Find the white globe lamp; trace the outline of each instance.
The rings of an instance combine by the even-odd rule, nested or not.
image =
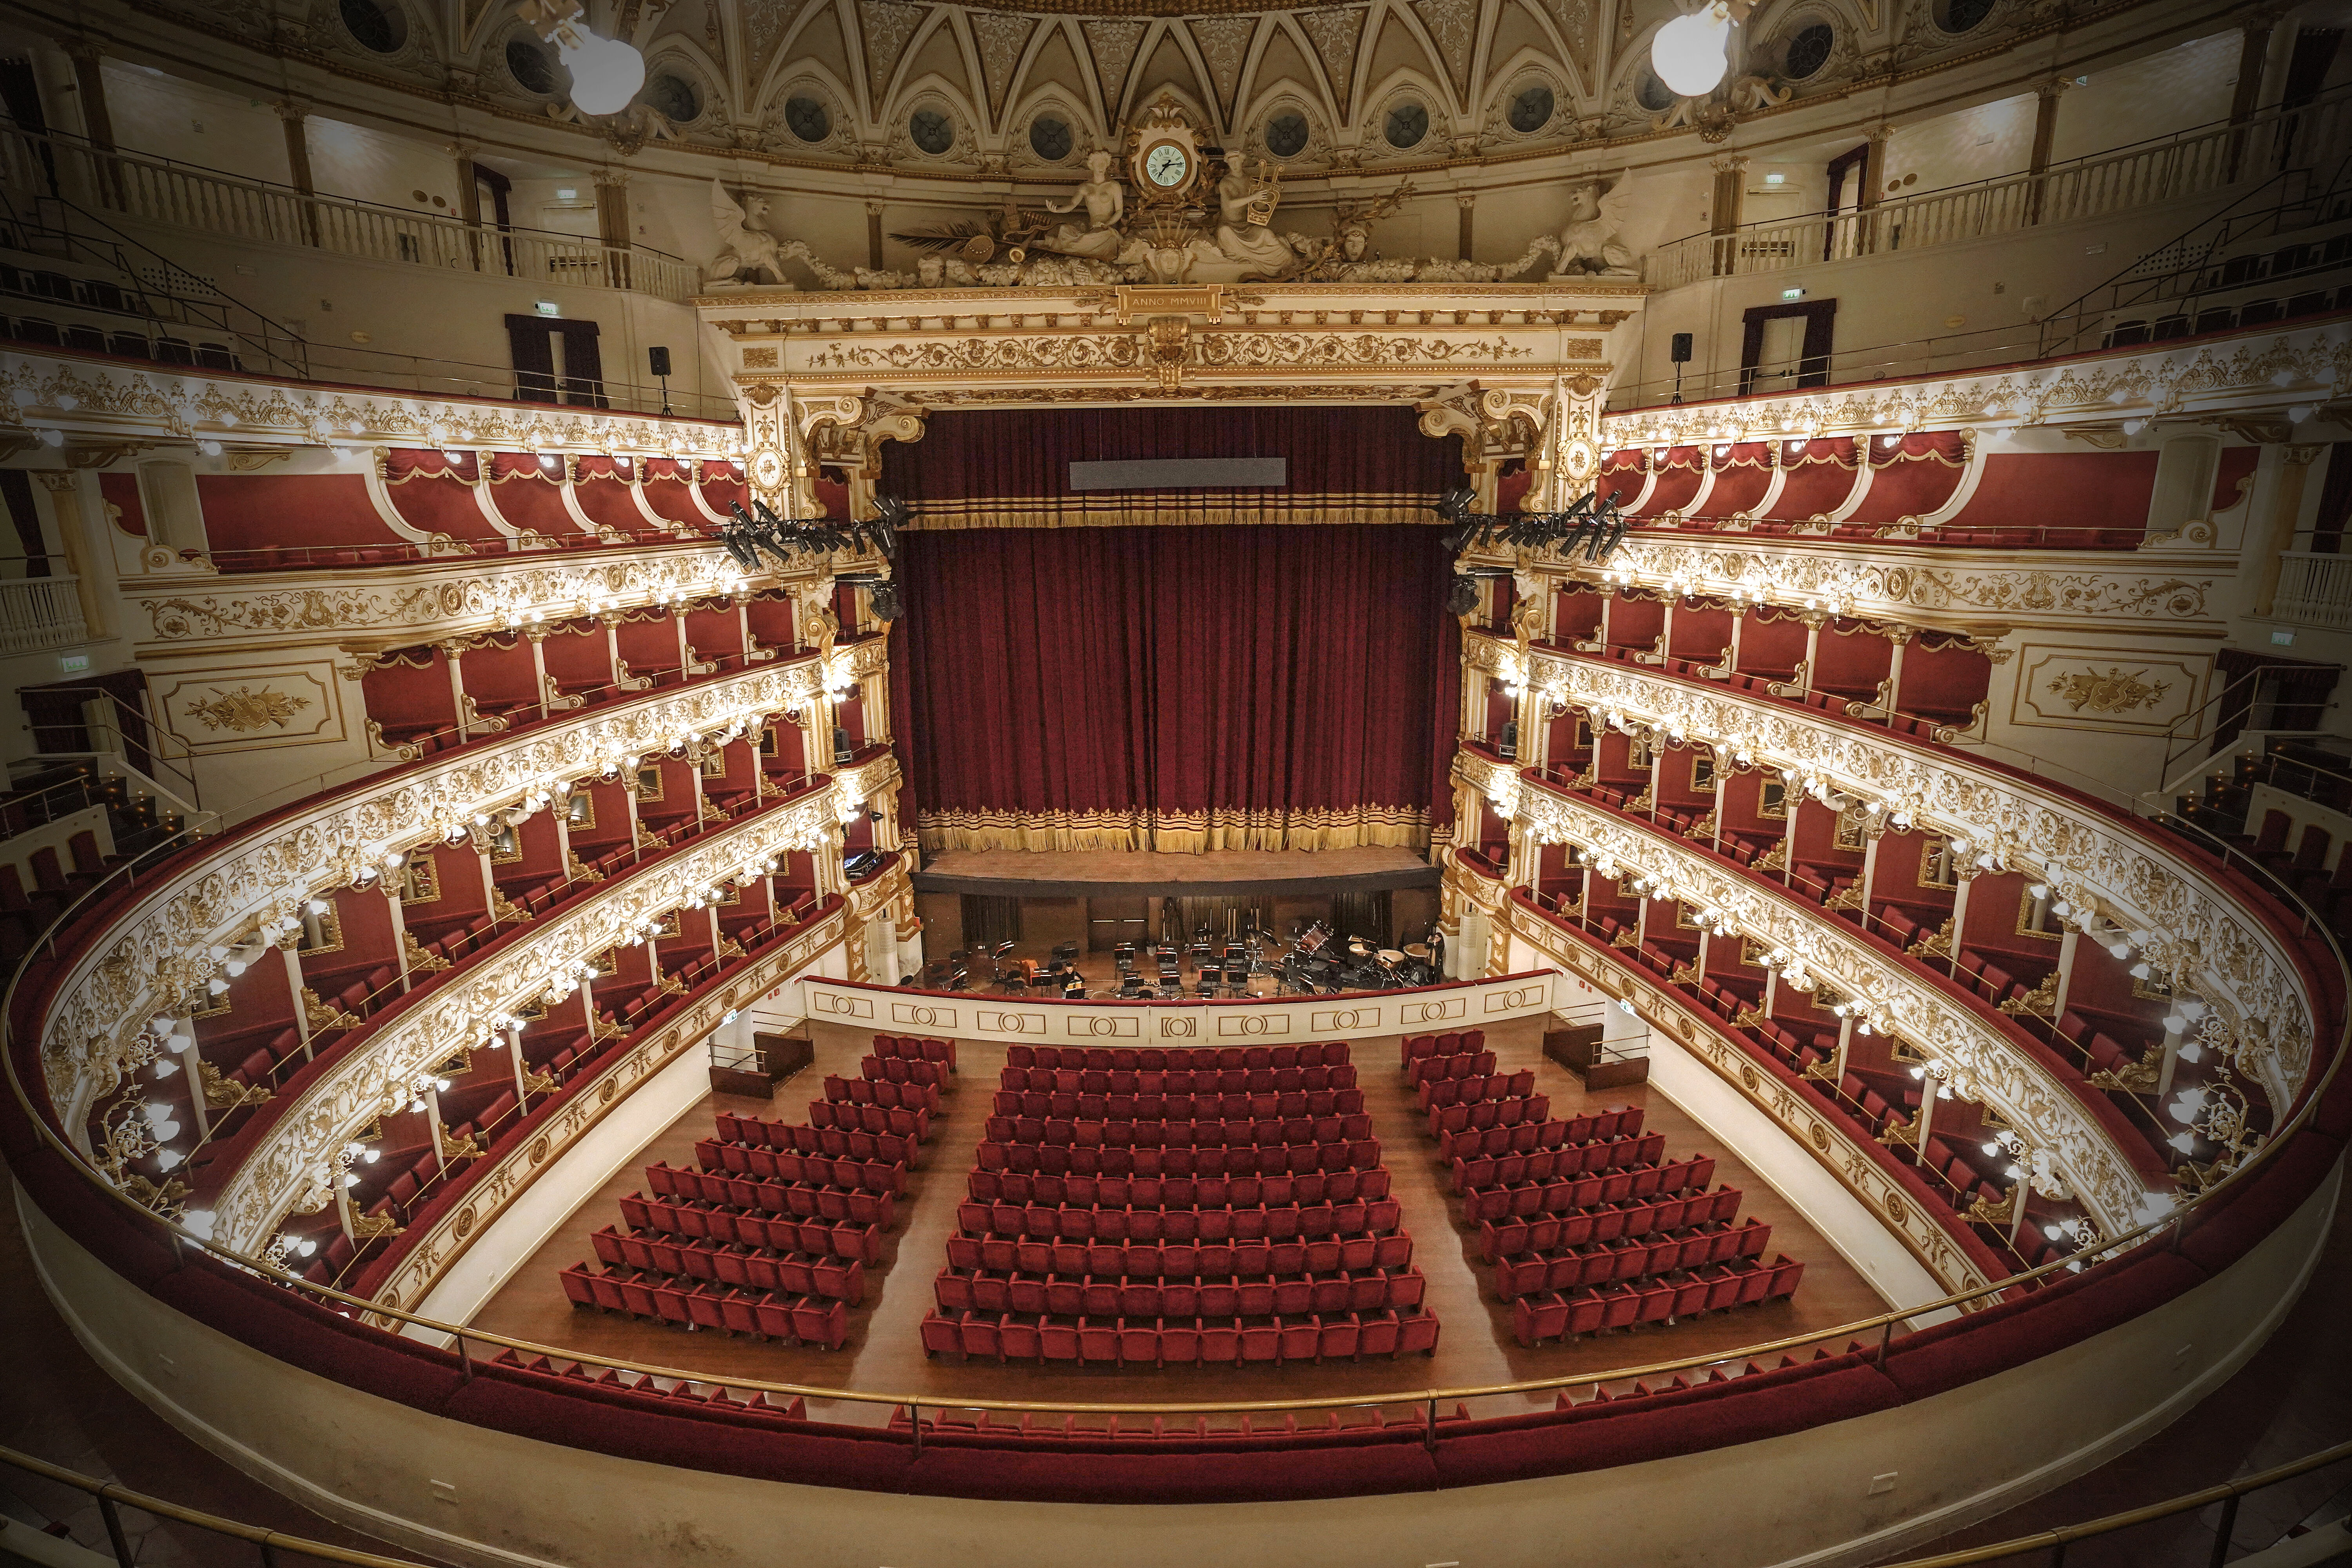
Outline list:
[[[1653,37],[1652,67],[1663,83],[1680,97],[1694,98],[1711,92],[1721,81],[1727,68],[1727,50],[1731,23],[1725,9],[1712,4],[1668,22]]]
[[[610,115],[625,110],[643,86],[646,73],[645,58],[639,50],[625,42],[606,38],[567,26],[557,32],[558,55],[572,78],[572,102],[584,115]]]

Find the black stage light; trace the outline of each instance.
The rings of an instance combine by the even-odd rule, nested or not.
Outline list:
[[[1604,562],[1622,543],[1630,525],[1612,497],[1601,500],[1596,491],[1581,496],[1562,511],[1492,515],[1469,510],[1475,493],[1466,488],[1449,492],[1434,508],[1452,526],[1444,540],[1451,552],[1498,543],[1517,549],[1556,552],[1568,557],[1581,544],[1588,563]]]
[[[877,514],[870,520],[845,524],[827,518],[784,519],[756,499],[750,512],[739,502],[730,502],[733,521],[721,525],[718,537],[732,557],[748,570],[758,570],[761,552],[788,567],[795,555],[823,555],[840,551],[860,552],[870,547],[887,558],[895,559],[898,530],[911,513],[903,501],[885,497],[877,502]]]

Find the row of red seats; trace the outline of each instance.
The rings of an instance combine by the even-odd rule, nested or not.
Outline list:
[[[886,1080],[829,1077],[822,1084],[824,1103],[902,1109],[927,1113],[938,1110],[940,1089],[935,1084],[896,1083]]]
[[[763,1157],[774,1163],[775,1174],[757,1180],[785,1183],[801,1182],[848,1190],[900,1194],[906,1190],[907,1166],[903,1161],[861,1160],[803,1154],[779,1150],[745,1150],[747,1157]],[[688,1177],[701,1177],[706,1184],[713,1178],[732,1182],[742,1179],[719,1170],[696,1171],[658,1162],[646,1169],[648,1181],[655,1192],[733,1203],[743,1207],[757,1206],[746,1200],[726,1196],[720,1192],[688,1184]],[[736,1145],[719,1145],[710,1143],[715,1157],[717,1148],[743,1148]]]
[[[1343,1062],[1306,1067],[1155,1071],[1005,1067],[1001,1072],[1001,1082],[1006,1089],[1064,1093],[1255,1093],[1349,1089],[1357,1084],[1355,1066]]]
[[[1506,1257],[1496,1265],[1496,1295],[1501,1300],[1588,1286],[1666,1276],[1738,1258],[1760,1257],[1769,1242],[1770,1226],[1751,1217],[1744,1225],[1689,1228],[1646,1240],[1633,1239],[1614,1244],[1596,1242],[1547,1253],[1530,1252]]]
[[[848,1219],[887,1226],[895,1210],[896,1191],[886,1183],[868,1189],[817,1178],[762,1181],[661,1164],[646,1168],[656,1196],[688,1202],[698,1201],[742,1210]],[[819,1193],[834,1194],[840,1202],[830,1204],[809,1195]]]
[[[776,1129],[776,1142],[730,1142],[716,1137],[697,1142],[698,1159],[704,1169],[722,1169],[770,1177],[777,1176],[776,1160],[781,1156],[808,1156],[893,1163],[911,1162],[920,1141],[909,1134],[803,1124]]]
[[[954,1040],[933,1037],[900,1037],[877,1033],[872,1038],[872,1051],[877,1056],[887,1058],[920,1059],[941,1063],[953,1071],[957,1062],[956,1046]]]
[[[1769,1265],[1752,1259],[1710,1267],[1684,1280],[1640,1286],[1626,1283],[1521,1297],[1514,1302],[1514,1328],[1520,1343],[1530,1347],[1548,1340],[1649,1322],[1665,1323],[1686,1315],[1792,1296],[1805,1266],[1779,1254]],[[1637,1386],[1636,1394],[1649,1392]]]
[[[1350,1060],[1349,1044],[1337,1041],[1254,1047],[1033,1047],[1016,1044],[1006,1047],[1009,1067],[1139,1071],[1275,1068],[1337,1065]]]
[[[745,1222],[761,1215],[886,1229],[895,1221],[896,1198],[891,1194],[858,1192],[806,1183],[770,1183],[758,1184],[755,1205],[740,1205],[719,1199],[688,1197],[677,1194],[626,1194],[618,1201],[625,1218],[636,1229],[653,1228],[673,1234],[710,1236],[718,1239],[730,1239],[719,1231],[715,1215],[724,1214],[733,1222],[739,1239],[751,1239]],[[640,1225],[635,1215],[665,1213],[662,1224]]]
[[[1576,1177],[1556,1177],[1484,1188],[1464,1194],[1465,1222],[1475,1223],[1562,1213],[1633,1197],[1705,1187],[1714,1170],[1713,1156],[1699,1155],[1684,1162],[1633,1165]]]
[[[948,1352],[1000,1360],[1068,1361],[1118,1365],[1216,1365],[1335,1360],[1418,1351],[1433,1354],[1439,1327],[1433,1315],[1387,1310],[1375,1315],[1275,1320],[1252,1323],[1237,1319],[1134,1322],[1086,1318],[1066,1322],[1044,1317],[1033,1321],[1009,1314],[994,1319],[971,1311],[952,1320],[933,1311],[920,1327],[927,1355]]]
[[[887,1108],[876,1105],[847,1105],[826,1101],[810,1101],[811,1122],[795,1124],[719,1112],[715,1117],[717,1142],[801,1152],[824,1152],[808,1145],[809,1128],[856,1129],[920,1142],[929,1133],[929,1111]]]
[[[1637,1237],[1737,1217],[1741,1190],[1726,1185],[1710,1192],[1696,1190],[1685,1195],[1632,1199],[1537,1216],[1479,1221],[1481,1258],[1490,1264],[1507,1255]]]
[[[930,1113],[927,1110],[887,1107],[878,1104],[818,1100],[810,1102],[808,1127],[819,1130],[837,1129],[876,1134],[885,1134],[919,1143],[928,1137]],[[795,1130],[790,1146],[809,1152]]]
[[[1616,1137],[1586,1143],[1458,1160],[1453,1164],[1454,1192],[1463,1193],[1637,1165],[1657,1163],[1663,1159],[1664,1135],[1651,1133]]]
[[[1367,1170],[1381,1163],[1379,1141],[1368,1139],[1345,1144],[1286,1143],[1198,1148],[1181,1147],[1076,1147],[982,1142],[975,1155],[981,1169],[1048,1173],[1172,1175],[1264,1175],[1350,1169]]]
[[[988,1234],[950,1236],[946,1251],[951,1268],[1108,1279],[1226,1278],[1237,1275],[1323,1273],[1346,1268],[1407,1266],[1411,1256],[1411,1237],[1400,1233],[1391,1236],[1307,1240],[1181,1243],[1154,1243],[1028,1239]]]
[[[1292,1174],[1182,1176],[1024,1173],[974,1169],[968,1186],[973,1199],[1110,1206],[1217,1208],[1378,1199],[1390,1194],[1390,1173],[1383,1167]]]
[[[626,1270],[593,1272],[581,1263],[560,1271],[563,1288],[572,1304],[698,1329],[708,1329],[838,1349],[847,1341],[847,1306],[841,1300],[787,1296],[701,1283],[684,1288],[662,1277]]]
[[[694,1239],[667,1239],[656,1234],[622,1234],[608,1225],[592,1235],[592,1244],[598,1259],[608,1266],[709,1281],[763,1291],[839,1299],[853,1306],[862,1303],[865,1290],[863,1266],[856,1261]]]
[[[1224,1120],[1360,1113],[1364,1110],[1362,1089],[1351,1088],[1252,1093],[1106,1094],[1083,1092],[1005,1089],[995,1093],[991,1110],[998,1116],[1022,1115],[1054,1120],[1114,1121]]]
[[[1367,1139],[1371,1135],[1369,1113],[1358,1112],[1350,1115],[1201,1121],[1090,1121],[990,1116],[984,1123],[984,1137],[991,1142],[1033,1144],[1040,1147],[1206,1149],[1280,1144],[1332,1144]]]
[[[1535,1077],[1532,1068],[1513,1073],[1427,1082],[1417,1086],[1418,1106],[1425,1112],[1438,1107],[1487,1100],[1504,1100],[1533,1094]]]
[[[1450,1163],[1489,1155],[1551,1149],[1638,1134],[1643,1116],[1640,1108],[1622,1108],[1552,1121],[1527,1120],[1508,1124],[1444,1131],[1435,1124],[1442,1112],[1431,1113],[1432,1133],[1437,1138],[1441,1161]],[[1548,1097],[1537,1096],[1522,1101],[1488,1102],[1496,1105],[1548,1105]]]
[[[809,1219],[673,1202],[631,1194],[619,1200],[625,1221],[637,1233],[667,1234],[865,1262],[880,1261],[880,1227],[875,1224]]]
[[[1394,1199],[1247,1206],[1054,1205],[967,1201],[957,1207],[958,1228],[968,1234],[1085,1240],[1283,1240],[1329,1236],[1347,1237],[1394,1229],[1401,1211]]]
[[[865,1082],[936,1088],[943,1086],[950,1069],[947,1063],[922,1058],[887,1058],[869,1055],[860,1060],[860,1078]],[[827,1079],[826,1087],[827,1098],[843,1098],[834,1092],[834,1079]],[[935,1098],[929,1109],[937,1107]]]
[[[1315,1275],[1076,1276],[1032,1271],[982,1271],[952,1266],[937,1276],[934,1291],[942,1310],[1038,1313],[1054,1316],[1195,1317],[1260,1317],[1418,1307],[1425,1298],[1427,1282],[1417,1268],[1374,1267]]]
[[[1430,1108],[1424,1117],[1432,1135],[1443,1141],[1454,1133],[1530,1125],[1540,1125],[1549,1120],[1549,1096],[1531,1093],[1525,1096],[1481,1100]]]
[[[1449,1080],[1457,1080],[1493,1076],[1496,1062],[1496,1053],[1483,1050],[1475,1053],[1427,1057],[1414,1060],[1408,1068],[1409,1081],[1417,1086]]]
[[[1483,1029],[1466,1030],[1408,1037],[1401,1041],[1401,1066],[1410,1068],[1412,1063],[1424,1058],[1480,1052],[1485,1045]]]

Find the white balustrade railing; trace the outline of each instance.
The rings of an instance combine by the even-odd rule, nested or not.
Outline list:
[[[2271,613],[2278,620],[2318,627],[2352,628],[2352,555],[2287,551],[2280,555],[2280,572]]]
[[[310,247],[350,257],[547,282],[630,290],[683,302],[699,289],[699,268],[677,258],[643,247],[607,245],[596,237],[476,224],[240,178],[163,159],[99,149],[78,140],[35,134],[11,125],[0,138],[0,185],[28,195],[47,195],[52,185],[99,213],[225,237]]]
[[[76,576],[56,576],[0,580],[0,653],[18,654],[71,646],[88,639]]]
[[[2292,111],[2274,111],[2241,124],[2220,123],[2116,153],[2030,173],[1886,201],[1875,206],[1746,226],[1731,233],[1691,235],[1654,251],[1645,259],[1645,282],[1668,289],[1711,277],[1773,272],[1811,264],[1943,245],[2011,233],[2040,225],[2095,217],[2269,179],[2283,169],[2342,154],[2352,142],[2352,94],[2337,94]]]

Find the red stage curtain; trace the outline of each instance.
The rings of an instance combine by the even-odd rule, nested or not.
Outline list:
[[[880,492],[907,500],[923,530],[1279,522],[1430,524],[1435,500],[1464,479],[1458,437],[1433,440],[1419,434],[1416,412],[1406,406],[1276,406],[1260,407],[991,410],[934,413],[919,444],[884,443]],[[1072,492],[1067,484],[1071,461],[1247,457],[1286,458],[1288,482],[1284,488]]]
[[[1456,731],[1458,628],[1442,608],[1452,571],[1434,528],[1340,525],[967,530],[907,534],[896,574],[903,585],[912,779],[925,848],[1320,848],[1368,844],[1421,847],[1448,813],[1445,778]]]

